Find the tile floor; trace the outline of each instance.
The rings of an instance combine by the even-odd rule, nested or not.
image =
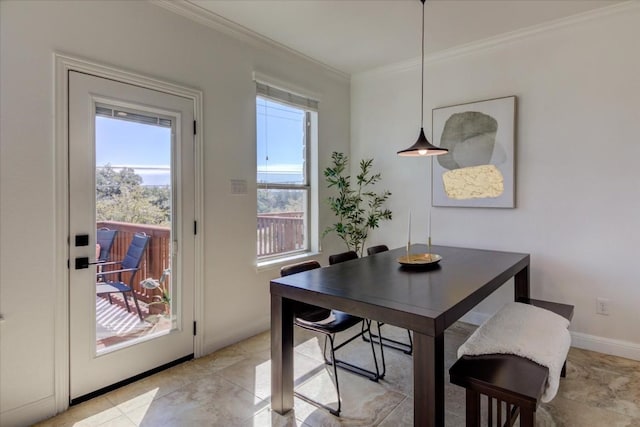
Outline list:
[[[185,363],[71,408],[66,412],[43,422],[37,426],[218,426],[226,427],[293,426],[313,427],[322,426],[412,426],[412,368],[411,357],[394,350],[385,351],[387,374],[378,384],[343,370],[338,372],[343,400],[341,417],[337,418],[322,410],[296,398],[294,410],[285,416],[272,412],[269,405],[270,386],[269,333],[265,332],[202,358]],[[561,381],[560,391],[553,401],[540,407],[538,411],[538,426],[640,426],[640,362],[572,348],[569,355],[567,377]],[[296,328],[295,374],[296,390],[330,405],[336,402],[331,369],[323,365],[321,350],[322,340],[309,332]],[[449,383],[446,374],[446,426],[464,426],[464,390]],[[446,370],[454,362],[457,348],[473,330],[473,326],[457,323],[446,331]],[[342,357],[364,363],[371,359],[368,344],[358,340],[341,350]],[[384,335],[406,338],[406,332],[387,325],[383,329]]]

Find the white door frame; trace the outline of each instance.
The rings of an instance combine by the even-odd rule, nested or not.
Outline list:
[[[68,409],[70,392],[69,353],[69,245],[68,148],[69,131],[68,126],[68,73],[72,70],[179,96],[192,100],[197,129],[194,139],[195,155],[195,213],[197,224],[197,233],[195,237],[195,293],[194,320],[203,326],[203,239],[204,233],[203,220],[203,134],[202,91],[170,83],[146,76],[75,57],[54,53],[55,81],[54,107],[55,115],[55,223],[55,265],[53,275],[55,285],[54,362],[54,394],[57,413]],[[203,330],[201,325],[194,339],[194,357],[203,356]]]

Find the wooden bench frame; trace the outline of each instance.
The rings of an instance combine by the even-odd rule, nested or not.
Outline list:
[[[488,426],[493,425],[493,400],[497,400],[496,409],[496,421],[498,426],[512,426],[520,415],[520,427],[534,427],[536,411],[549,374],[548,368],[527,359],[513,355],[496,354],[479,356],[464,356],[457,360],[449,370],[451,383],[458,385],[466,389],[466,427],[476,427],[480,425],[481,417],[481,395],[487,396],[488,416]],[[570,305],[532,299],[521,299],[517,302],[526,303],[549,310],[570,320],[573,318],[574,306]],[[504,422],[502,418],[502,412],[503,402],[506,407]],[[562,370],[562,376],[566,376],[566,360]]]

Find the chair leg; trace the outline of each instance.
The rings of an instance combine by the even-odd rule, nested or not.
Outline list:
[[[382,374],[380,374],[380,378],[384,378],[384,377],[386,373],[386,363],[384,353],[384,345],[381,340],[379,343],[380,347],[381,356],[382,362]],[[381,337],[380,327],[381,329],[382,324],[381,322],[377,322],[378,332],[378,333]],[[374,356],[375,358],[375,354],[374,352]]]
[[[327,343],[329,336],[328,334],[325,334],[325,337],[323,349],[323,357],[325,361],[325,364],[330,365],[334,364],[333,363],[333,357],[331,361],[327,358],[326,353]],[[331,339],[332,343],[331,347],[332,353],[332,358],[333,356],[333,339]]]
[[[339,367],[365,377],[375,382],[376,382],[381,378],[378,369],[377,359],[374,351],[373,353],[374,361],[376,368],[376,372],[371,371],[340,359],[335,359],[334,362]],[[352,341],[358,338],[362,334],[360,333],[355,335],[349,339],[336,346],[335,347],[333,339],[331,340],[332,344],[332,353],[338,350]],[[365,332],[370,332],[370,327],[365,329]],[[332,363],[325,358],[327,365]],[[326,353],[326,338],[325,340],[325,355]],[[372,346],[373,351],[373,343]]]
[[[375,351],[374,344],[373,335],[371,331],[371,327],[372,321],[368,319],[364,321],[367,322],[367,329],[369,336],[369,341],[371,346],[372,352],[376,373],[376,377],[379,379],[383,378],[386,372],[386,366],[384,358],[384,352],[383,345],[380,341],[380,347],[383,364],[383,372],[384,373],[380,374],[378,363]],[[380,322],[377,322],[378,329],[378,333],[380,333]]]
[[[132,312],[131,311],[125,292],[122,292],[122,295],[128,312]]]
[[[465,415],[466,423],[466,427],[480,427],[480,394],[475,391],[470,389],[466,389],[466,417]],[[489,413],[491,413],[491,400],[489,400]],[[490,418],[487,425],[492,425]]]
[[[383,368],[382,375],[380,372],[374,345],[380,343],[375,341],[371,337],[371,320],[363,320],[360,334],[355,335],[347,340],[336,346],[335,343],[335,334],[322,333],[325,337],[323,348],[323,356],[324,360],[327,365],[333,365],[336,391],[338,400],[338,408],[334,409],[328,406],[313,400],[299,393],[294,391],[294,395],[303,400],[316,406],[319,406],[327,410],[332,414],[336,416],[340,416],[341,408],[341,397],[340,393],[337,369],[339,367],[370,379],[376,382],[386,374],[386,365],[384,355],[384,350],[381,343],[380,346]],[[373,372],[347,362],[337,359],[335,355],[337,350],[366,333],[369,333],[369,338],[365,341],[370,342],[375,366],[375,372]],[[330,357],[327,356],[327,344],[330,343]],[[363,325],[366,321],[367,326]],[[303,328],[305,326],[297,325]]]
[[[535,419],[536,421],[536,414],[534,410],[530,408],[520,408],[520,426],[523,427],[534,427],[536,424]]]
[[[378,334],[373,333],[371,334],[376,343],[380,343],[386,347],[401,351],[407,355],[411,355],[413,350],[412,345],[412,340],[410,331],[408,329],[407,331],[409,338],[409,344],[389,338],[383,337],[381,333],[380,328],[378,328]],[[362,331],[362,337],[365,342],[367,342],[370,340],[365,335],[365,329],[363,324]],[[384,326],[384,323],[379,322],[380,326]]]
[[[136,295],[135,296],[135,291],[132,290],[131,292],[140,320],[143,321],[143,318]]]
[[[294,395],[299,398],[315,406],[318,406],[323,408],[330,412],[333,416],[339,417],[341,410],[341,398],[340,394],[337,370],[337,363],[332,363],[335,359],[334,342],[334,338],[328,334],[325,334],[325,343],[323,351],[323,356],[327,365],[332,365],[334,372],[335,384],[337,395],[338,404],[337,409],[332,408],[327,405],[323,404],[312,399],[300,393],[294,391]],[[328,338],[331,342],[331,362],[326,356],[326,345]]]

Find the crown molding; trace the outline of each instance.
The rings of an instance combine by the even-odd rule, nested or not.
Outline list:
[[[425,56],[425,65],[431,64],[488,50],[510,43],[531,38],[543,33],[557,30],[590,21],[613,15],[623,14],[632,11],[640,10],[640,1],[630,0],[625,2],[612,5],[544,23],[487,38],[441,51]],[[367,80],[409,71],[420,67],[420,56],[407,60],[352,75],[352,80]]]
[[[339,80],[348,82],[350,79],[350,74],[346,73],[288,47],[225,18],[187,0],[148,0],[153,4],[161,7],[236,39],[247,43],[255,47],[275,49],[282,51],[318,66],[325,70],[328,75]]]

